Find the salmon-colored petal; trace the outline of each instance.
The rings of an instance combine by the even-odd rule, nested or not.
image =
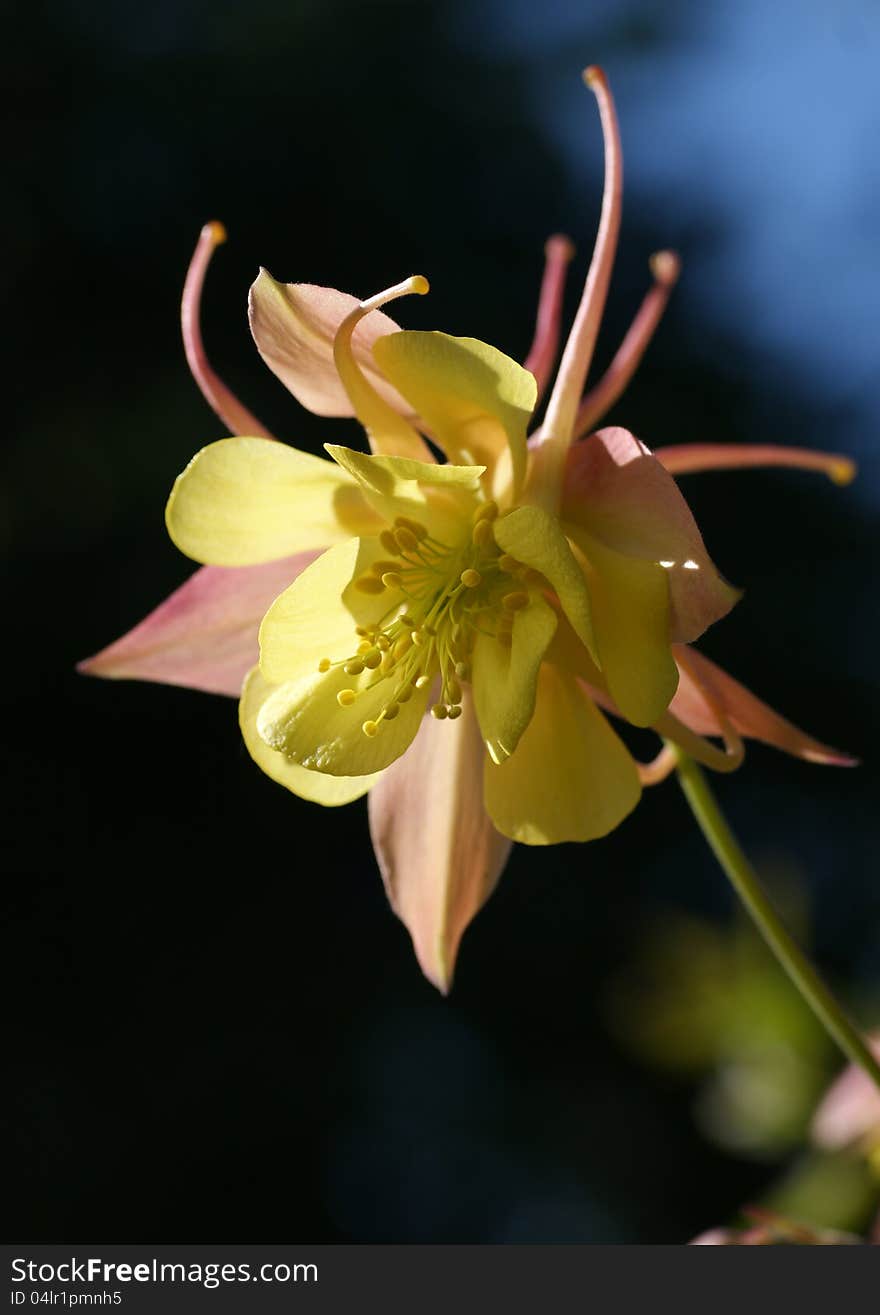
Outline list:
[[[352,417],[356,412],[339,377],[334,360],[333,343],[342,322],[361,305],[357,298],[334,289],[308,284],[281,284],[264,269],[250,289],[249,312],[251,331],[262,359],[294,396],[311,411],[319,415]],[[382,336],[399,331],[399,326],[383,312],[375,311],[360,322],[353,335],[352,348],[358,364],[380,396],[402,415],[410,415],[410,407],[383,378],[372,356],[372,345]]]
[[[141,622],[98,654],[77,664],[81,673],[115,679],[141,679],[238,697],[245,674],[259,661],[258,633],[260,622],[271,604],[319,554],[309,552],[254,566],[232,568],[202,567]]]
[[[825,1094],[814,1115],[811,1128],[812,1140],[823,1149],[838,1150],[870,1134],[880,1137],[880,1094],[872,1080],[861,1068],[851,1064],[843,1072]],[[868,1040],[873,1054],[880,1061],[880,1035],[875,1035]]]
[[[723,580],[709,557],[696,522],[674,480],[643,443],[623,428],[610,426],[573,445],[568,455],[561,513],[565,521],[584,528],[607,547],[622,555],[661,564],[668,573],[671,605],[670,639],[688,643],[732,609],[740,594]]]
[[[720,706],[732,725],[741,735],[758,740],[805,760],[828,765],[857,766],[856,759],[816,740],[778,714],[727,673],[693,648],[675,645],[673,651],[680,673],[679,687],[668,711],[698,735],[722,735],[722,730],[712,705]]]
[[[407,752],[387,769],[369,795],[370,830],[391,907],[410,932],[418,961],[427,978],[444,994],[450,988],[461,935],[494,889],[507,860],[512,843],[495,830],[484,808],[482,788],[484,753],[479,728],[469,699],[462,703],[462,714],[455,722],[426,717]]]

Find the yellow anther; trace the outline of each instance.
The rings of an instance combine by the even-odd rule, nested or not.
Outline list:
[[[435,719],[440,720],[446,719],[448,715],[448,709],[443,703],[437,703],[431,707],[431,714]]]
[[[398,619],[402,625],[409,629],[414,629],[416,622],[405,610],[398,618]]]
[[[387,571],[382,574],[381,579],[382,584],[387,588],[400,589],[403,583],[401,575],[396,571]]]
[[[403,528],[410,531],[418,541],[428,537],[428,530],[424,525],[417,521],[404,516],[397,516],[394,523],[396,528]]]
[[[370,648],[370,650],[363,655],[363,662],[364,666],[371,670],[375,670],[380,664],[382,660],[382,655],[377,648]]]
[[[373,738],[377,735],[379,728],[379,724],[374,720],[367,720],[362,725],[362,731],[365,736],[369,738]]]
[[[417,629],[413,629],[410,633],[410,639],[412,643],[417,646],[423,646],[425,641],[423,633]]]
[[[501,570],[509,574],[514,574],[520,569],[520,563],[514,557],[504,552],[498,559],[498,564]]]
[[[470,670],[468,664],[463,661],[457,661],[454,669],[457,677],[461,680],[469,680],[470,676]]]
[[[450,720],[454,720],[462,715],[462,709],[460,705],[455,705],[448,708],[447,716]]]
[[[354,658],[345,663],[343,669],[346,674],[353,676],[359,676],[364,670],[364,664],[360,659]]]
[[[361,626],[355,626],[355,632],[358,636],[363,637],[367,636],[370,632],[365,628]]]
[[[358,578],[355,582],[356,589],[366,594],[376,595],[383,592],[384,586],[381,580],[371,575],[366,575]]]
[[[856,463],[843,457],[830,462],[828,468],[829,477],[834,483],[840,486],[846,486],[853,481],[857,473]]]
[[[388,529],[384,529],[380,534],[379,538],[381,543],[385,550],[392,554],[397,555],[399,551],[396,539],[392,531]]]
[[[483,520],[491,522],[497,518],[498,512],[498,508],[497,504],[494,500],[490,500],[477,507],[473,515],[473,521],[476,524]]]
[[[398,570],[400,566],[400,562],[396,560],[391,560],[381,559],[374,562],[371,568],[372,573],[380,578],[385,572]]]
[[[400,552],[413,552],[418,549],[418,539],[411,529],[406,526],[401,525],[394,530],[393,534],[397,547]]]
[[[403,634],[396,640],[392,651],[396,660],[402,657],[413,645],[409,634]]]
[[[542,584],[546,583],[544,577],[541,572],[532,567],[528,567],[524,570],[522,578],[526,583],[537,584]]]
[[[383,652],[387,652],[391,647],[391,641],[385,633],[381,633],[376,636],[375,645]]]
[[[384,708],[384,720],[393,720],[398,716],[399,710],[399,706],[397,702],[392,702]]]
[[[371,639],[362,639],[358,646],[357,652],[361,656],[370,650],[373,646]]]
[[[421,690],[428,686],[430,683],[431,679],[427,674],[422,674],[413,682],[416,689]]]
[[[472,568],[468,568],[461,572],[460,579],[462,584],[467,588],[477,588],[482,582],[482,577],[478,571]]]
[[[455,678],[451,677],[446,682],[445,692],[448,703],[455,705],[461,702],[462,693],[461,688],[458,682]]]
[[[401,687],[401,688],[396,694],[396,703],[401,704],[408,702],[412,696],[413,690],[412,686],[408,684]]]
[[[491,522],[487,519],[480,519],[474,526],[472,532],[472,541],[475,546],[479,547],[483,547],[492,541],[494,537]]]
[[[318,665],[318,671],[321,673],[325,673],[330,670],[331,663],[329,658],[322,658]]]
[[[524,591],[515,591],[503,596],[502,601],[503,608],[510,612],[516,612],[528,606],[529,600],[529,595]]]
[[[421,628],[423,633],[431,637],[436,637],[437,633],[437,629],[432,625],[425,623]]]
[[[349,707],[356,701],[356,692],[351,689],[343,689],[336,694],[337,702],[339,706],[344,708]]]

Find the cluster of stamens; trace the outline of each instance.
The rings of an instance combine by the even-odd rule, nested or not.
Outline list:
[[[358,686],[340,690],[336,695],[340,707],[350,707],[365,692],[387,681],[388,697],[378,715],[362,723],[364,736],[375,737],[383,721],[393,721],[416,690],[424,690],[439,677],[441,691],[430,712],[437,720],[456,720],[462,713],[462,685],[470,681],[470,662],[477,634],[488,634],[505,647],[511,647],[515,614],[530,603],[526,585],[542,581],[539,575],[499,549],[492,526],[498,514],[497,503],[490,501],[478,505],[466,540],[450,546],[433,537],[421,522],[401,515],[378,536],[387,557],[374,562],[370,570],[353,581],[357,591],[369,595],[394,595],[388,610],[373,626],[356,626],[357,651],[339,660],[322,659],[318,669],[325,673],[337,666],[353,678],[366,677]]]

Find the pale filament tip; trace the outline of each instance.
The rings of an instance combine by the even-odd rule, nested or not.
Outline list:
[[[649,262],[649,267],[655,280],[665,285],[671,286],[676,283],[680,275],[681,263],[677,253],[669,250],[664,250],[651,255]]]

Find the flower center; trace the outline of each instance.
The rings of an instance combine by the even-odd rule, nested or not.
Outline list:
[[[416,690],[422,690],[439,678],[439,697],[430,710],[435,719],[456,719],[461,715],[462,685],[470,680],[470,661],[477,635],[487,634],[504,646],[510,647],[515,613],[530,602],[525,586],[537,574],[497,548],[492,529],[499,510],[492,500],[478,507],[466,538],[451,546],[433,537],[422,523],[401,515],[378,536],[388,558],[375,561],[369,572],[355,579],[355,588],[366,594],[394,593],[395,601],[373,627],[356,626],[357,650],[337,663],[323,658],[319,669],[325,672],[341,664],[346,674],[359,679],[357,687],[345,688],[336,695],[341,707],[353,706],[360,693],[385,683],[389,695],[378,716],[364,722],[361,729],[368,738],[378,734],[384,721],[391,721]]]

